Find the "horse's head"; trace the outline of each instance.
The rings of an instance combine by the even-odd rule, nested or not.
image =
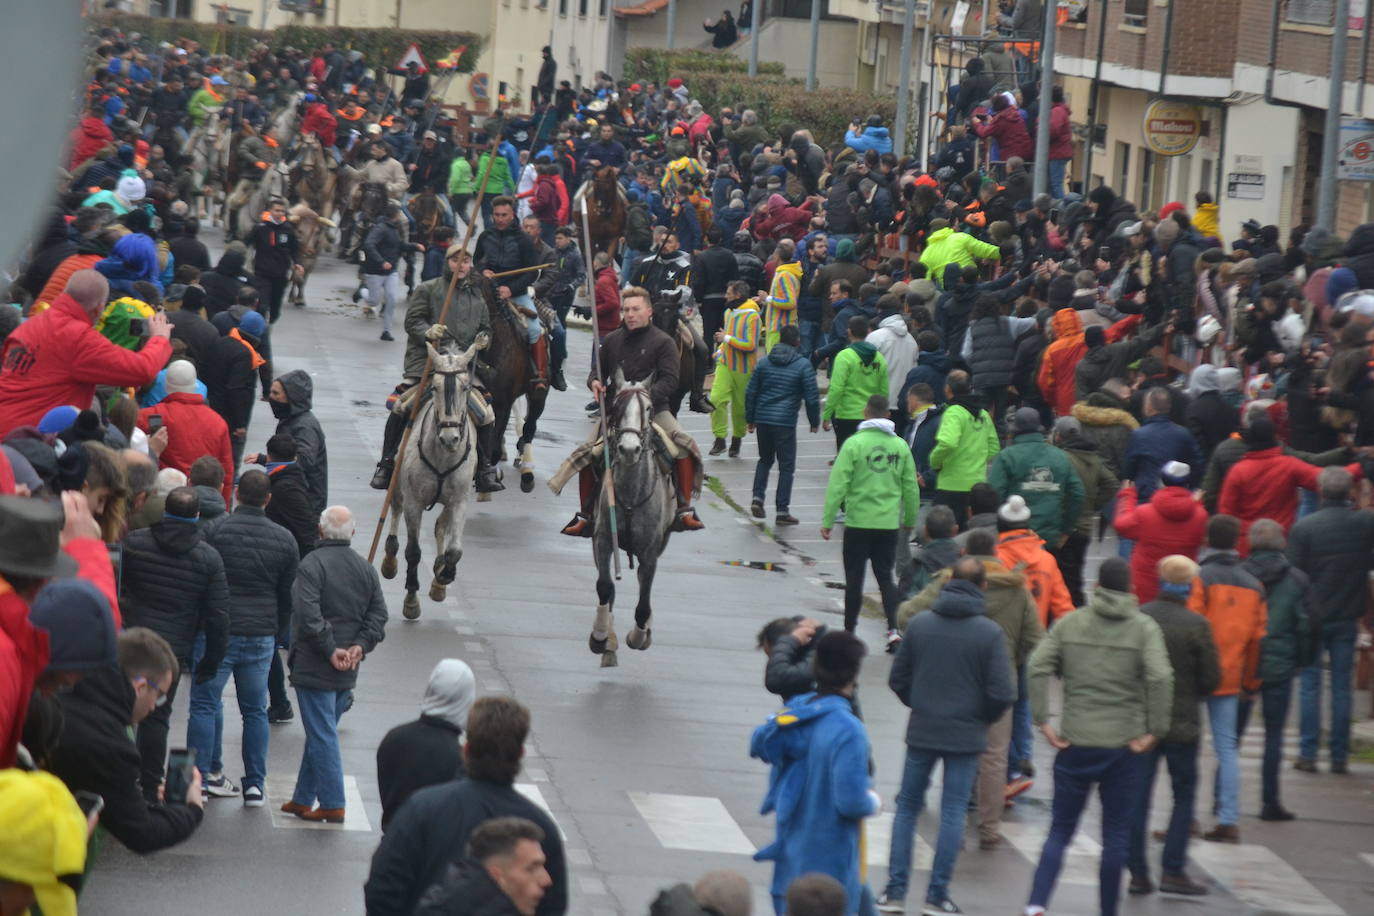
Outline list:
[[[621,459],[628,463],[633,463],[639,460],[647,444],[653,412],[651,389],[653,382],[652,372],[647,379],[632,383],[627,381],[622,370],[618,367],[613,378],[615,393],[610,410],[610,435]]]
[[[366,182],[363,187],[361,194],[360,207],[366,213],[373,215],[379,214],[388,202],[388,198],[385,184],[378,182]]]
[[[448,450],[455,451],[463,444],[469,392],[472,386],[471,366],[477,352],[487,346],[487,335],[481,334],[466,351],[455,353],[427,343],[432,369],[431,383],[437,420],[437,433],[440,444]]]
[[[670,335],[676,333],[678,322],[690,316],[694,308],[694,299],[689,286],[679,286],[661,293],[653,305],[653,324]]]

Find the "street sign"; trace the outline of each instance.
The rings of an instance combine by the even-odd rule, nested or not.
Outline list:
[[[1202,117],[1200,109],[1196,106],[1157,98],[1147,107],[1142,124],[1142,133],[1145,145],[1157,155],[1174,156],[1186,154],[1195,147],[1202,134]]]
[[[416,44],[412,43],[396,64],[395,68],[402,70],[410,63],[413,62],[417,64],[419,72],[428,72],[429,68]]]
[[[1250,200],[1263,200],[1264,193],[1265,176],[1261,173],[1227,173],[1227,197],[1231,199]]]
[[[1337,179],[1342,180],[1374,181],[1374,120],[1342,116],[1339,141]]]

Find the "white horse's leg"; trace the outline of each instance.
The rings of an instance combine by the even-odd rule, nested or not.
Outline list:
[[[593,629],[589,637],[589,647],[592,652],[601,656],[601,667],[618,667],[618,640],[614,631],[613,618],[613,608],[615,588],[610,569],[611,551],[615,549],[607,534],[604,539],[598,535],[593,535],[593,549],[597,575],[596,587],[598,600]],[[608,512],[603,504],[600,509]]]

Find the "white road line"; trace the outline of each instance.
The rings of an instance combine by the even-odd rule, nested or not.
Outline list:
[[[1099,882],[1099,869],[1102,849],[1099,843],[1080,829],[1066,851],[1059,882],[1096,886]],[[1048,832],[1048,825],[1035,825],[1017,822],[1004,821],[1001,825],[1002,836],[1033,866],[1038,864],[1042,847]],[[1192,844],[1193,849],[1200,844]]]
[[[863,822],[866,839],[866,862],[869,867],[888,868],[892,825],[894,816],[893,812],[884,812]],[[931,869],[933,861],[933,850],[918,834],[915,838],[913,868],[927,871]],[[870,884],[874,883],[870,877]]]
[[[538,786],[532,783],[515,783],[513,787],[520,794],[533,803],[546,813],[559,829],[561,838],[566,841],[567,837],[557,819],[550,810],[548,805]]]
[[[1231,894],[1243,902],[1266,912],[1282,913],[1288,916],[1346,916],[1346,911],[1326,897],[1284,860],[1267,847],[1258,845],[1236,845],[1202,842],[1189,844],[1189,857]]]
[[[1370,867],[1374,867],[1374,853],[1361,853],[1360,856]]]
[[[345,799],[345,820],[343,824],[331,824],[307,821],[281,811],[281,805],[290,800],[295,783],[282,780],[268,783],[267,804],[274,828],[289,829],[314,829],[371,832],[372,829],[358,784],[356,776],[345,774],[343,778]]]
[[[664,848],[721,853],[753,855],[755,848],[718,798],[629,791],[628,796]]]

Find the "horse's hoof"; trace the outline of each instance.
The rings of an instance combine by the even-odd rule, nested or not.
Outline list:
[[[650,647],[652,640],[652,628],[644,628],[634,627],[627,633],[626,642],[627,646],[632,649],[641,651],[646,650]]]
[[[419,618],[421,614],[421,607],[418,599],[414,592],[408,592],[403,602],[402,608],[405,619],[414,620]]]
[[[381,566],[381,575],[386,579],[390,580],[396,577],[398,570],[398,565],[396,555],[389,555],[384,556]]]
[[[446,597],[446,590],[447,586],[436,582],[431,585],[429,592],[430,600],[436,602],[443,602]]]
[[[535,481],[533,473],[529,471],[525,471],[521,473],[520,482],[520,488],[523,493],[529,493],[533,491],[535,486]]]
[[[588,645],[593,654],[602,655],[606,653],[614,653],[618,648],[618,639],[614,631],[610,631],[605,639],[598,640],[594,635],[589,635]]]
[[[618,654],[614,651],[609,651],[601,655],[600,668],[609,668],[618,667]]]
[[[482,492],[477,494],[477,502],[483,503],[492,501],[492,494],[489,492]]]

